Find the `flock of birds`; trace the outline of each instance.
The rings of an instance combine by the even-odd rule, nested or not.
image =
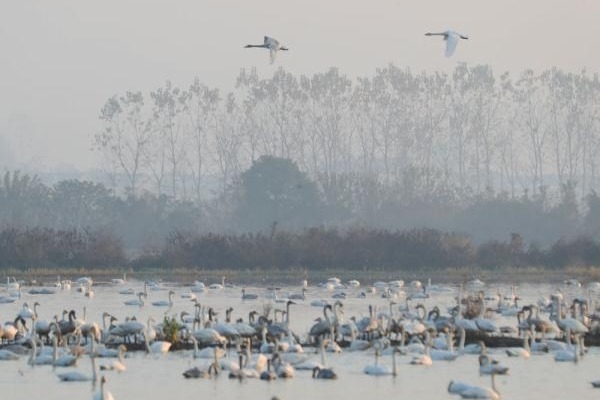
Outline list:
[[[442,36],[446,43],[445,52],[445,56],[448,57],[452,56],[460,39],[468,39],[468,37],[452,30],[449,30],[441,32],[429,32],[424,35],[429,36]],[[270,62],[272,65],[275,61],[276,57],[278,51],[289,51],[288,47],[284,46],[277,40],[268,36],[264,36],[263,44],[249,44],[244,47],[247,48],[264,48],[269,50],[270,54]]]
[[[145,324],[133,315],[120,321],[109,312],[103,312],[102,321],[88,321],[84,305],[82,319],[77,318],[76,307],[58,312],[53,318],[45,319],[40,315],[42,296],[73,289],[81,293],[81,299],[94,297],[94,282],[86,277],[73,282],[60,279],[41,293],[38,285],[24,291],[24,283],[8,279],[3,297],[5,305],[33,298],[33,308],[23,301],[20,311],[0,327],[0,361],[16,361],[28,354],[27,364],[33,366],[72,367],[56,374],[59,381],[101,382],[93,399],[112,399],[105,375],[100,376],[99,371],[126,372],[125,355],[128,350],[144,350],[149,353],[164,354],[172,350],[174,337],[180,348],[193,349],[192,357],[206,362],[181,372],[185,379],[211,379],[226,374],[229,378],[270,380],[295,377],[297,371],[308,370],[314,379],[338,379],[338,374],[327,362],[326,353],[353,352],[372,352],[375,362],[362,368],[365,375],[397,376],[397,357],[409,356],[408,365],[429,366],[438,361],[450,362],[468,354],[478,355],[479,374],[491,376],[491,387],[485,387],[452,380],[447,387],[447,392],[466,398],[500,399],[500,394],[495,384],[495,375],[508,375],[510,368],[492,357],[484,343],[520,338],[522,344],[504,348],[505,356],[525,359],[537,354],[552,354],[556,362],[578,362],[586,353],[584,339],[587,335],[600,333],[600,312],[595,302],[600,289],[600,283],[589,283],[585,291],[577,281],[568,281],[565,288],[531,304],[519,305],[520,298],[515,287],[506,293],[485,291],[485,283],[475,280],[458,287],[446,287],[413,281],[406,285],[402,281],[376,282],[364,290],[356,279],[343,284],[338,278],[332,278],[315,287],[309,287],[306,281],[297,289],[286,293],[280,288],[255,289],[256,293],[221,282],[206,286],[200,281],[186,287],[178,296],[190,305],[173,311],[177,287],[154,282],[137,283],[137,291],[123,278],[104,283],[114,292],[138,298],[122,300],[122,306],[153,307]],[[246,320],[232,318],[233,306],[220,311],[210,304],[211,294],[225,291],[239,294],[239,301],[251,309]],[[322,316],[301,331],[291,328],[290,315],[298,304],[322,308]],[[346,316],[344,302],[352,300],[364,304],[365,315]],[[91,373],[85,373],[77,364],[84,355],[90,358]],[[450,305],[430,304],[442,293],[456,302]],[[156,300],[145,304],[152,292],[166,293],[167,299]],[[499,317],[512,323],[501,325],[497,322]],[[110,360],[97,366],[97,358]],[[391,363],[382,361],[383,355],[391,359]],[[593,381],[593,387],[600,387],[600,381]],[[318,356],[311,356],[307,346]],[[168,336],[173,325],[175,332]],[[474,336],[477,340],[467,343]]]

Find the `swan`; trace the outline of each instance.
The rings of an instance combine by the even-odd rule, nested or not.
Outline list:
[[[152,302],[152,305],[158,307],[167,307],[171,308],[173,305],[173,297],[175,294],[175,292],[171,291],[169,291],[168,294],[168,300],[161,300]]]
[[[110,391],[106,388],[106,377],[102,376],[100,381],[101,383],[100,388],[93,396],[93,400],[114,400],[114,398]]]
[[[260,374],[257,369],[249,368],[244,368],[247,363],[247,358],[245,364],[243,360],[245,355],[241,352],[239,354],[238,368],[232,367],[229,374],[229,378],[234,379],[255,378],[259,378]]]
[[[564,331],[569,330],[573,334],[586,334],[589,330],[585,325],[576,319],[571,317],[562,318],[562,302],[559,296],[552,296],[553,301],[557,303],[557,311],[555,317],[555,321],[559,328]]]
[[[13,360],[18,360],[19,358],[19,356],[11,351],[3,349],[1,349],[0,352],[0,360],[4,361]]]
[[[479,357],[479,365],[480,363],[479,371],[480,375],[490,375],[492,374],[503,375],[508,374],[509,368],[496,363],[492,362],[489,356],[482,353]]]
[[[272,362],[274,363],[275,370],[278,376],[282,378],[293,378],[295,375],[295,369],[290,363],[286,362],[284,363],[279,353],[275,353],[272,358]]]
[[[532,336],[531,331],[526,331],[524,334],[523,347],[519,347],[511,348],[506,349],[506,354],[510,357],[515,357],[530,358],[531,355],[530,340],[532,340]]]
[[[453,361],[457,358],[459,354],[454,350],[453,345],[453,336],[450,331],[446,336],[446,349],[430,349],[430,356],[432,360],[445,361]]]
[[[203,358],[207,359],[220,358],[225,356],[225,351],[219,347],[207,347],[200,350],[198,348],[198,342],[195,337],[190,335],[189,339],[193,344],[193,358]]]
[[[142,299],[143,296],[145,296],[144,292],[139,292],[137,293],[138,299],[134,299],[128,300],[123,303],[126,305],[138,306],[140,307],[144,306],[145,303],[144,302]]]
[[[300,363],[294,365],[297,370],[314,370],[315,368],[326,369],[325,364],[326,366],[326,357],[325,344],[323,339],[321,337],[320,344],[320,348],[319,346],[320,351],[321,361],[320,363],[313,360],[306,360]]]
[[[270,53],[270,63],[273,64],[275,60],[277,51],[281,50],[286,51],[290,50],[286,47],[281,45],[276,39],[266,36],[264,36],[264,43],[260,45],[253,45],[249,44],[244,47],[247,48],[265,48],[269,49]]]
[[[468,39],[468,37],[464,35],[457,33],[458,32],[448,30],[448,31],[432,33],[433,32],[429,32],[424,35],[428,36],[432,36],[436,35],[443,36],[443,38],[446,42],[445,56],[448,57],[452,56],[460,39]],[[471,281],[479,284],[480,280]]]
[[[66,382],[76,382],[91,381],[95,384],[97,380],[97,372],[94,351],[94,346],[92,341],[92,350],[90,356],[92,367],[92,376],[89,376],[76,370],[72,371],[65,372],[57,374],[57,376],[61,381]]]
[[[118,348],[118,356],[117,354],[118,359],[113,361],[109,364],[102,365],[100,366],[100,370],[113,370],[119,372],[125,371],[126,369],[126,365],[125,367],[123,356],[127,349],[126,349],[125,345],[120,344]]]
[[[449,384],[447,389],[449,393],[458,394],[463,398],[472,399],[483,399],[500,400],[500,395],[495,386],[495,374],[491,374],[492,384],[492,388],[477,386],[470,385],[463,383],[451,381]]]
[[[260,374],[260,379],[263,380],[273,380],[277,379],[277,375],[275,372],[271,371],[271,359],[267,359],[267,369]]]
[[[25,302],[24,304],[23,302],[22,308],[18,315],[22,318],[25,319],[31,319],[34,315],[34,311],[27,305],[29,304]]]
[[[584,339],[581,337],[575,337],[575,346],[572,345],[571,340],[571,331],[567,328],[566,334],[567,345],[567,349],[557,351],[554,355],[554,360],[558,362],[578,362],[580,353],[581,341]]]
[[[209,286],[209,289],[214,290],[223,290],[225,287],[225,278],[223,275],[222,278],[220,285],[219,283],[214,283]]]
[[[473,343],[465,345],[466,336],[466,332],[462,327],[458,327],[459,333],[459,348],[458,350],[459,354],[483,354],[486,350],[485,342],[481,341],[477,343]]]
[[[386,366],[379,364],[379,358],[381,353],[380,348],[376,348],[375,353],[375,365],[369,365],[364,368],[363,372],[368,375],[379,376],[389,375],[396,376],[397,372],[395,354],[398,350],[396,348],[392,353],[392,369]]]
[[[320,368],[319,366],[315,366],[313,369],[312,377],[314,378],[321,379],[337,379],[337,375],[332,369],[326,368]]]
[[[53,356],[50,354],[43,354],[37,355],[37,345],[35,339],[30,338],[26,340],[30,344],[31,348],[30,352],[30,356],[28,360],[28,364],[33,366],[36,365],[51,365],[53,361]],[[53,339],[56,340],[56,338]]]
[[[218,369],[214,363],[211,363],[207,370],[202,370],[197,367],[192,368],[184,371],[182,375],[187,379],[192,378],[205,378],[203,379],[211,378],[213,373],[218,376]]]
[[[111,279],[111,283],[114,285],[124,285],[127,281],[127,273],[123,273],[123,278],[115,278]]]
[[[172,343],[167,341],[154,341],[151,346],[148,339],[149,333],[149,329],[142,331],[142,335],[143,335],[147,353],[161,353],[163,354],[168,352],[172,345]]]
[[[246,289],[242,289],[241,294],[242,292],[242,297],[241,295],[242,300],[254,300],[258,299],[258,295],[256,294],[246,293]]]

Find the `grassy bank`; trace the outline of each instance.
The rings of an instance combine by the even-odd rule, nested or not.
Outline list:
[[[7,270],[3,272],[3,283],[9,277],[35,284],[55,283],[58,278],[74,280],[82,276],[90,276],[99,284],[109,282],[113,278],[120,278],[127,272],[127,279],[140,281],[149,280],[159,280],[191,285],[195,279],[208,284],[221,281],[222,277],[233,284],[260,285],[298,285],[305,279],[312,285],[334,276],[346,281],[357,278],[364,286],[377,281],[403,280],[407,282],[417,279],[426,282],[430,279],[435,283],[447,283],[458,284],[476,278],[488,283],[493,282],[510,284],[521,283],[559,283],[567,279],[577,279],[582,282],[600,281],[600,267],[571,267],[560,270],[527,267],[527,268],[511,268],[488,270],[472,268],[424,269],[412,271],[396,271],[377,269],[350,271],[342,269],[331,269],[319,271],[311,271],[300,268],[288,270],[275,269],[215,270],[204,270],[180,268],[172,269],[153,269],[136,271],[118,268],[108,269],[45,269]]]

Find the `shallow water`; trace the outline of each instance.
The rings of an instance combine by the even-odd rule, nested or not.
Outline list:
[[[373,351],[328,353],[327,362],[337,373],[340,379],[333,381],[311,379],[311,371],[296,371],[296,378],[268,382],[252,379],[240,381],[228,379],[226,372],[213,379],[186,380],[181,375],[183,371],[192,366],[208,364],[209,360],[193,359],[191,351],[178,351],[160,355],[131,352],[126,359],[127,370],[121,373],[106,372],[108,387],[116,399],[151,399],[182,398],[195,396],[237,400],[241,398],[266,399],[276,396],[283,400],[308,399],[337,399],[416,398],[421,399],[460,398],[447,392],[448,383],[453,380],[490,387],[490,377],[479,377],[477,355],[462,355],[454,362],[436,361],[429,367],[409,365],[412,355],[397,355],[398,376],[373,377],[363,374],[364,366],[374,363]],[[600,348],[591,348],[579,363],[559,363],[554,361],[552,354],[534,355],[528,359],[509,358],[502,349],[489,349],[492,356],[510,368],[510,376],[497,376],[496,385],[504,399],[561,398],[593,399],[600,395],[600,389],[593,389],[589,381],[600,379]],[[0,305],[0,320],[12,320],[25,301],[31,304],[38,300],[40,318],[49,320],[64,309],[75,309],[80,317],[82,307],[86,307],[87,320],[101,322],[101,312],[108,311],[122,321],[127,316],[135,315],[144,323],[149,315],[158,321],[162,320],[165,309],[149,305],[153,301],[167,299],[167,291],[151,291],[143,308],[122,305],[124,301],[134,297],[118,294],[124,286],[97,286],[92,300],[75,290],[59,291],[53,295],[25,295],[16,303]],[[0,361],[0,393],[11,393],[11,399],[39,398],[42,390],[46,400],[92,398],[91,383],[61,383],[55,375],[59,372],[70,369],[42,366],[30,367],[25,356],[18,361]],[[272,300],[263,297],[268,293],[265,289],[248,287],[246,291],[259,294],[259,300],[245,301],[240,300],[240,287],[197,294],[200,302],[219,311],[219,317],[223,320],[226,307],[234,307],[233,319],[246,318],[251,309],[261,311],[264,303],[270,304]],[[322,309],[309,304],[312,299],[324,298],[332,302],[331,293],[324,289],[310,286],[306,301],[292,306],[289,326],[301,337],[305,337],[314,319],[322,315]],[[388,300],[375,295],[364,298],[357,298],[358,290],[346,290],[349,295],[344,301],[344,318],[367,316],[369,303],[378,306],[380,311],[389,311]],[[541,296],[547,296],[557,288],[547,285],[528,285],[520,288],[518,293],[524,305],[536,301]],[[169,285],[176,293],[170,315],[185,310],[193,314],[192,302],[179,296],[190,291],[188,286]],[[436,304],[443,310],[455,304],[453,298],[457,293],[443,292],[411,303],[423,302],[428,308]],[[85,357],[79,360],[79,370],[91,374],[89,358]],[[516,324],[515,318],[497,318],[498,325]],[[126,284],[140,291],[143,285],[140,281]],[[312,358],[320,360],[311,347],[304,350]],[[301,288],[283,288],[280,293],[299,292]],[[391,356],[382,356],[380,362],[391,366]],[[579,293],[579,289],[564,288],[572,296]],[[484,287],[485,292],[496,292],[496,287]],[[284,304],[275,302],[274,307],[283,308]],[[227,357],[236,358],[233,349]],[[99,365],[107,361],[98,358]]]

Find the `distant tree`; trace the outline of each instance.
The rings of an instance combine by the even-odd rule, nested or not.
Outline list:
[[[238,202],[234,216],[236,221],[242,229],[247,231],[268,230],[272,223],[277,221],[280,226],[286,229],[297,229],[308,226],[322,224],[322,203],[319,197],[317,186],[307,178],[306,174],[300,171],[295,163],[288,159],[269,156],[262,156],[247,170],[241,175],[239,187],[237,187],[236,194]]]
[[[0,184],[0,225],[17,227],[24,226],[40,226],[48,223],[50,189],[42,183],[38,176],[31,176],[27,174],[22,174],[18,171],[8,172],[7,170]]]
[[[511,233],[510,236],[511,237],[510,244],[510,249],[512,261],[511,264],[513,267],[517,267],[521,266],[523,254],[524,254],[524,243],[523,239],[521,235],[517,233]]]
[[[584,230],[586,234],[596,239],[600,234],[600,196],[595,192],[597,191],[592,191],[586,198],[587,208],[587,212],[585,216],[584,223]]]
[[[511,265],[511,250],[509,244],[495,240],[490,241],[482,244],[477,248],[477,263],[484,268],[494,268],[503,267]]]
[[[94,145],[104,156],[109,164],[104,166],[112,172],[114,170],[124,174],[128,182],[127,193],[135,195],[137,191],[139,176],[145,160],[145,156],[151,135],[151,123],[144,113],[144,99],[141,92],[127,92],[125,96],[120,97],[114,96],[107,100],[100,113],[100,119],[104,124],[104,129],[94,137]]]
[[[112,193],[104,185],[88,181],[68,180],[64,180],[59,182],[53,186],[52,199],[52,207],[55,220],[53,226],[63,228],[73,228],[80,229],[86,227],[103,225],[107,221],[108,213],[106,206],[109,204]]]

